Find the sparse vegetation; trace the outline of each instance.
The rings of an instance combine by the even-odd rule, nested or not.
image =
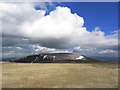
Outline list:
[[[95,64],[89,63],[90,64],[84,63],[79,63],[75,64],[69,63],[2,63],[2,87],[5,88],[117,88],[118,86],[118,67],[116,62],[116,64],[108,63],[99,63]]]

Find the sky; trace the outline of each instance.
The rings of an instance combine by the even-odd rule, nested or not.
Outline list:
[[[118,31],[119,33],[118,26],[118,3],[116,2],[84,2],[86,3],[80,2],[36,2],[34,3],[0,3],[0,8],[1,6],[0,12],[2,12],[2,16],[0,16],[0,18],[2,21],[2,34],[2,51],[3,58],[17,57],[21,57],[29,55],[44,53],[56,53],[60,52],[64,53],[69,52],[79,53],[83,55],[97,59],[101,59],[109,61],[110,60],[117,60],[118,50]]]
[[[105,32],[106,34],[110,34],[113,31],[118,29],[118,13],[117,15],[118,11],[118,5],[117,1],[116,3],[110,2],[112,3],[108,2],[108,3],[103,2],[105,3],[101,2],[97,3],[93,2],[85,3],[82,2],[80,3],[75,2],[73,3],[66,4],[66,3],[62,6],[67,6],[71,8],[72,12],[75,13],[75,12],[79,15],[83,17],[85,21],[86,22],[84,26],[87,27],[88,30],[91,31],[97,26],[101,28],[101,30]]]
[[[85,28],[86,26],[88,30],[91,31],[97,26],[101,27],[102,31],[103,31],[107,34],[112,34],[110,33],[114,30],[117,30],[118,28],[118,3],[116,2],[78,2],[80,3],[76,2],[66,2],[62,3],[55,3],[55,6],[49,9],[47,15],[51,10],[54,10],[56,6],[70,7],[68,8],[70,8],[72,13],[77,13],[78,15],[83,17],[86,23],[84,24]],[[39,5],[37,9],[37,5],[36,8],[37,10],[41,8],[39,7]],[[49,8],[49,4],[48,7]]]

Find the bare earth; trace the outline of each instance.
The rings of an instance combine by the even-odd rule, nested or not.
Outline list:
[[[76,64],[62,63],[58,64],[60,63],[2,63],[2,88],[117,88],[118,86],[118,69],[117,64],[86,64],[82,63]]]

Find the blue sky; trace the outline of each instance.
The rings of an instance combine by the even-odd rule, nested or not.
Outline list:
[[[118,10],[117,3],[94,3],[90,2],[92,3],[71,3],[67,4],[67,3],[64,4],[72,9],[72,12],[76,12],[85,19],[85,27],[87,27],[87,29],[91,31],[92,30],[97,26],[101,28],[101,30],[102,30],[108,34],[113,31],[116,30],[118,30],[118,20],[117,16],[118,18],[118,12],[117,14]]]

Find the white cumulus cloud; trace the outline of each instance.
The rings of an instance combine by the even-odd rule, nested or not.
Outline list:
[[[102,53],[100,54],[108,53],[116,53],[118,52],[110,49],[105,49],[107,50],[103,50],[98,53]]]

